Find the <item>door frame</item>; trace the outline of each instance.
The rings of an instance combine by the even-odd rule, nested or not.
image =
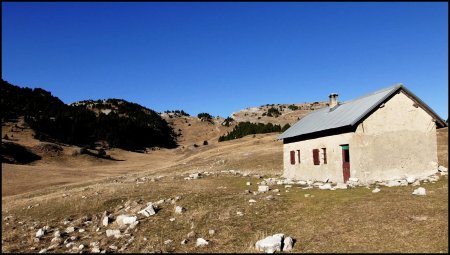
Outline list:
[[[342,165],[343,177],[344,183],[348,183],[347,182],[351,176],[350,173],[350,155],[349,144],[341,144],[342,156]],[[347,150],[347,154],[346,152]]]

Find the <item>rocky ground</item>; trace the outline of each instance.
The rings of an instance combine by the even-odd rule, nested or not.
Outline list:
[[[99,183],[49,193],[19,195],[12,199],[4,199],[2,210],[2,252],[90,252],[94,253],[117,252],[250,252],[269,251],[320,252],[448,252],[448,181],[446,168],[442,168],[437,174],[421,180],[404,179],[389,183],[361,184],[356,180],[352,180],[349,185],[321,182],[287,180],[277,177],[264,177],[256,173],[242,172],[237,170],[207,171],[161,176],[154,176],[143,173],[108,178]]]

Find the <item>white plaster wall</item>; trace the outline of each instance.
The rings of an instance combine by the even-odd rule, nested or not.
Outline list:
[[[349,144],[353,133],[342,134],[329,136],[286,144],[284,144],[284,152],[283,156],[284,168],[284,177],[299,180],[313,180],[322,181],[328,178],[335,182],[343,182],[342,157],[342,153],[341,144]],[[313,160],[313,149],[319,149],[326,148],[327,160],[327,164],[323,164],[322,159],[319,165],[314,165]],[[290,151],[293,150],[296,152],[296,164],[291,166],[290,159]],[[301,150],[301,162],[299,165],[296,150]],[[350,158],[352,151],[352,147],[350,144]]]
[[[359,125],[354,133],[347,133],[292,143],[284,144],[283,160],[284,164],[284,177],[301,180],[317,180],[322,181],[328,178],[335,182],[343,182],[342,155],[341,144],[349,144],[350,152],[350,176],[359,178],[362,182],[372,182],[376,180],[385,180],[401,178],[412,175],[418,177],[427,176],[435,172],[437,168],[437,150],[436,127],[432,117],[421,108],[413,106],[414,101],[401,92],[393,97],[361,123]],[[327,164],[313,165],[312,149],[327,148]],[[290,151],[301,149],[301,163],[298,164],[296,154],[296,165],[290,165]]]

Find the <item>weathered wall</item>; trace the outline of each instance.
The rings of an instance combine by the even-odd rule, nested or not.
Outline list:
[[[349,144],[350,152],[350,176],[358,178],[362,181],[371,182],[377,180],[383,180],[401,178],[407,175],[424,176],[434,173],[437,167],[436,127],[431,116],[420,107],[416,108],[413,101],[401,92],[393,97],[361,123],[359,125],[354,133],[347,133],[286,144],[284,144],[284,176],[288,178],[307,180],[322,180],[329,178],[335,182],[343,182],[342,155],[341,144]],[[327,164],[313,165],[312,149],[327,148]],[[301,149],[301,164],[290,165],[290,151]]]
[[[357,128],[352,141],[355,147],[352,156],[355,161],[351,163],[355,171],[351,172],[352,176],[365,180],[392,179],[404,177],[405,175],[422,176],[431,174],[435,172],[437,168],[437,147],[436,126],[431,116],[420,107],[413,106],[414,102],[402,92],[400,92],[386,102],[384,107],[380,108],[361,123]]]

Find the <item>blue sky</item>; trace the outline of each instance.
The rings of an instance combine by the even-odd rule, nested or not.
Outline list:
[[[340,101],[346,101],[400,82],[418,96],[443,118],[448,119],[448,2],[422,3],[391,3],[387,2],[337,3],[270,2],[252,3],[154,3],[150,2],[120,3],[116,2],[44,3],[8,3],[2,2],[2,78],[10,83],[24,87],[40,87],[50,91],[66,103],[89,99],[122,98],[158,111],[181,109],[193,115],[204,112],[225,117],[243,108],[274,103],[298,103],[328,100],[330,92],[338,92]]]

